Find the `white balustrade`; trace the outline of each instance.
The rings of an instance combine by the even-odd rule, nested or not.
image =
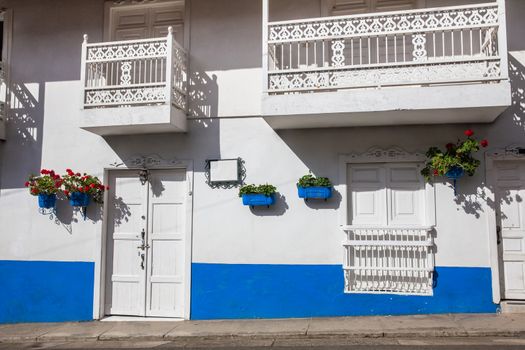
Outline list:
[[[344,250],[345,292],[354,293],[388,293],[401,294],[432,295],[434,266],[433,239],[431,234],[432,228],[428,227],[366,227],[348,226],[343,228],[346,234],[346,240],[343,244]]]
[[[187,107],[187,52],[174,40],[172,29],[169,27],[169,34],[165,38],[97,43],[88,43],[85,35],[83,46],[81,79],[83,83],[83,108],[99,108],[168,104],[185,111]]]
[[[269,22],[267,42],[268,54],[268,93],[272,94],[402,85],[418,85],[497,81],[501,79],[501,60],[498,41],[506,38],[498,38],[499,12],[497,3],[471,5],[347,16],[326,17],[303,20]]]
[[[6,71],[4,62],[0,61],[0,123],[1,123],[5,122],[6,118],[7,108],[6,109],[7,99],[7,88]]]

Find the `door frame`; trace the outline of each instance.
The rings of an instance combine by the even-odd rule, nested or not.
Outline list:
[[[191,275],[192,253],[193,221],[193,199],[194,169],[192,160],[166,160],[156,155],[142,156],[135,157],[123,162],[119,160],[110,166],[104,168],[103,177],[104,183],[108,183],[110,174],[114,171],[139,171],[145,168],[149,170],[185,170],[187,183],[186,210],[185,256],[184,303],[184,319],[189,321],[191,312]],[[97,233],[95,249],[95,258],[93,310],[93,319],[99,320],[106,316],[105,311],[105,296],[107,264],[107,235],[109,222],[107,221],[108,211],[109,193],[105,190],[104,197],[102,227]]]
[[[489,207],[487,213],[487,224],[490,262],[492,277],[492,285],[493,303],[500,304],[502,300],[502,291],[504,275],[500,273],[500,269],[502,257],[499,250],[497,242],[497,217],[496,219],[497,208],[492,209]],[[496,200],[496,188],[497,184],[496,173],[496,162],[515,161],[521,161],[525,162],[525,154],[520,154],[519,149],[525,149],[525,147],[510,146],[508,147],[494,150],[485,154],[486,176],[487,202],[491,201],[497,205]]]

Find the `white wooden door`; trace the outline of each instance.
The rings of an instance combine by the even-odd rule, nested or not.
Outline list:
[[[348,166],[349,214],[349,222],[355,226],[420,226],[424,224],[426,212],[424,186],[423,178],[420,176],[418,164],[400,163],[383,164],[379,163],[353,164]]]
[[[141,231],[146,229],[147,221],[147,192],[138,177],[136,172],[119,171],[112,173],[109,183],[110,188],[108,205],[107,254],[107,267],[106,314],[122,315],[145,316],[146,280],[143,262],[145,252],[138,248],[142,243]]]
[[[186,170],[155,170],[150,173],[150,181],[143,185],[138,178],[137,171],[113,171],[110,178],[110,188],[108,208],[108,217],[106,314],[117,315],[175,317],[184,318],[186,256],[185,247],[186,219]]]
[[[169,26],[173,27],[175,40],[183,45],[184,33],[184,1],[174,1],[172,2],[164,2],[156,4],[140,5],[120,6],[112,8],[110,13],[110,28],[108,28],[110,35],[110,40],[133,40],[163,37],[167,35]]]
[[[172,171],[159,171],[151,172],[149,193],[148,218],[148,253],[147,296],[146,315],[164,317],[184,317],[185,242],[186,188],[186,174],[184,170]]]
[[[525,166],[524,162],[514,161],[510,162],[501,162],[496,164],[496,181],[497,185],[496,192],[498,207],[497,213],[498,237],[500,256],[500,260],[503,271],[502,287],[504,299],[510,299],[525,300]]]

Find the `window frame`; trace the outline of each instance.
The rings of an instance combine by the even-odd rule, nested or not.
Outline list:
[[[352,227],[350,221],[351,216],[349,212],[352,209],[348,202],[351,200],[348,179],[348,173],[349,165],[356,164],[375,164],[382,163],[391,166],[397,164],[415,164],[418,170],[424,166],[426,158],[424,154],[418,152],[410,153],[398,147],[393,147],[385,149],[374,147],[363,153],[345,154],[339,156],[339,180],[336,189],[340,193],[342,198],[339,213],[339,219],[340,227],[346,237],[350,237],[348,229]],[[422,217],[423,221],[421,225],[402,225],[404,228],[411,227],[415,229],[426,229],[429,235],[429,240],[433,239],[431,231],[436,224],[436,220],[435,189],[432,183],[429,183],[423,180],[424,185],[423,190],[423,200],[425,204],[425,212]],[[424,293],[396,291],[358,290],[352,290],[350,287],[352,281],[349,281],[349,274],[346,268],[344,274],[345,283],[344,292],[349,293],[384,294],[419,295],[432,295],[432,289]],[[359,227],[374,229],[398,229],[400,225],[388,227],[384,225],[389,221],[375,225],[359,225]],[[348,268],[350,248],[346,240],[343,249],[343,267]],[[434,248],[430,247],[428,253],[431,254],[430,261],[433,269],[434,253]],[[385,213],[388,217],[388,208]],[[433,278],[432,272],[429,278]]]

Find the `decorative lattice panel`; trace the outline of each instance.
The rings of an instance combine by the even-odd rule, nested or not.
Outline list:
[[[348,227],[345,231],[348,238],[344,244],[345,252],[344,270],[345,274],[345,291],[352,293],[387,293],[425,295],[432,295],[434,262],[433,241],[430,228],[356,228]]]

